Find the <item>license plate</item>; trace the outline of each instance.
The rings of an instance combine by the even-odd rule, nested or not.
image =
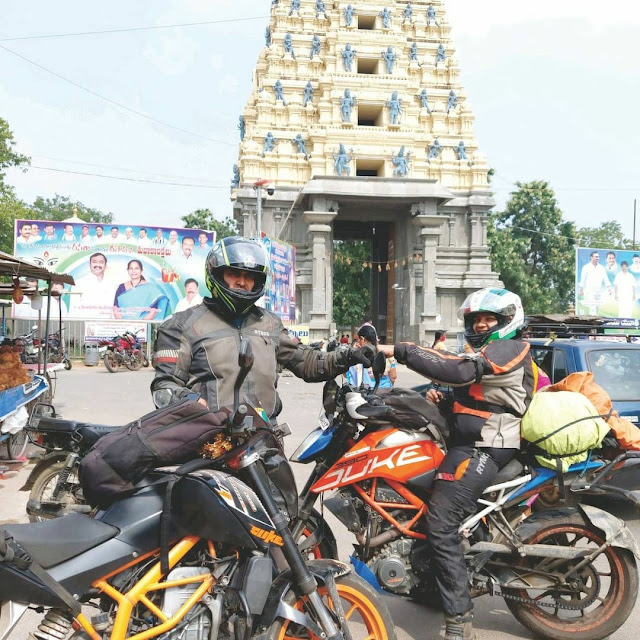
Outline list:
[[[105,346],[101,347],[99,347],[98,351],[100,352],[98,353],[103,353],[107,351],[107,347]]]

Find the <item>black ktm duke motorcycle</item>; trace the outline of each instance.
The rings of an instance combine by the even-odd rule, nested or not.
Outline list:
[[[459,530],[466,557],[472,596],[488,594],[501,596],[516,619],[537,635],[554,640],[599,640],[611,634],[627,620],[637,600],[639,582],[637,564],[640,550],[625,523],[607,512],[582,503],[534,513],[532,508],[539,494],[557,486],[563,495],[621,495],[634,500],[631,490],[640,488],[640,451],[627,451],[610,461],[594,458],[572,466],[566,474],[513,461],[506,466],[478,502],[478,512],[463,522]],[[397,390],[387,395],[347,386],[341,388],[333,381],[326,383],[320,424],[292,455],[293,462],[316,463],[300,497],[299,517],[292,529],[294,538],[311,557],[334,557],[335,542],[327,522],[310,516],[319,497],[327,495],[323,505],[356,537],[351,561],[356,572],[378,590],[383,590],[434,606],[441,602],[430,564],[425,520],[431,488],[447,447],[434,423],[441,418],[433,406],[413,390]],[[377,354],[373,368],[378,384],[386,363],[383,354]]]
[[[278,434],[261,419],[261,409],[237,402],[240,387],[252,363],[249,345],[242,341],[240,357],[241,373],[236,384],[236,401],[226,431],[231,450],[214,460],[197,461],[198,470],[157,469],[136,485],[134,491],[91,517],[79,513],[38,523],[10,525],[0,532],[0,640],[5,640],[28,607],[46,612],[34,638],[66,638],[73,630],[73,640],[194,639],[283,640],[293,638],[395,640],[396,636],[388,611],[373,589],[341,563],[333,560],[304,561],[288,527],[289,515],[298,511],[294,478],[278,441]],[[168,477],[175,481],[171,493],[165,491]],[[91,606],[96,612],[88,618],[85,606]],[[169,542],[161,553],[161,539]]]

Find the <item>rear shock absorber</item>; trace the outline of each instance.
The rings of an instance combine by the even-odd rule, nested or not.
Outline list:
[[[57,499],[60,493],[67,482],[70,474],[79,457],[78,453],[69,453],[65,461],[65,465],[59,474],[52,494],[52,499]]]
[[[72,628],[72,624],[68,617],[59,609],[52,609],[45,615],[36,632],[30,633],[29,637],[34,640],[64,640]]]

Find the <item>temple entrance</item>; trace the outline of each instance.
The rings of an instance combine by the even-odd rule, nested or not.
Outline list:
[[[393,259],[394,223],[389,222],[354,220],[342,220],[338,219],[333,222],[334,255],[333,266],[333,299],[334,321],[340,327],[357,328],[366,320],[370,320],[376,328],[380,338],[383,342],[393,338],[394,318],[393,291],[394,275],[392,268],[388,266]]]

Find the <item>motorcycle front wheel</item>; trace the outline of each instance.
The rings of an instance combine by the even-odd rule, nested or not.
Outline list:
[[[359,577],[353,574],[349,574],[335,579],[337,589],[349,628],[350,635],[355,640],[396,640],[395,627],[387,607],[372,587]],[[316,639],[315,635],[301,625],[289,621],[277,620],[264,636],[269,640]],[[291,589],[286,597],[287,604],[298,610],[309,612],[308,604],[305,597],[297,596]],[[318,592],[329,608],[333,609],[325,587],[319,587]]]
[[[77,467],[72,470],[58,495],[54,495],[59,476],[67,464],[63,461],[59,461],[45,468],[42,472],[35,480],[29,495],[29,499],[39,503],[46,502],[57,502],[61,504],[82,504],[85,502],[78,497],[80,489],[79,481],[77,473]],[[29,521],[34,522],[43,521],[50,518],[29,514]]]
[[[567,580],[568,586],[550,589],[544,592],[522,589],[504,589],[505,601],[511,612],[521,624],[537,635],[554,640],[600,640],[614,633],[627,619],[634,607],[638,593],[639,578],[634,555],[629,549],[610,546]],[[558,517],[549,512],[549,523],[538,531],[527,543],[553,545],[583,549],[593,553],[606,542],[603,533],[585,521],[579,513]],[[530,567],[534,571],[549,571],[559,575],[570,571],[581,559],[563,560],[554,559],[524,558],[520,566]],[[518,601],[514,597],[531,601]]]
[[[72,366],[72,364],[71,360],[67,357],[63,357],[63,363],[65,370],[71,370]]]
[[[113,351],[108,351],[104,353],[103,359],[105,366],[109,372],[114,373],[118,370],[119,366],[119,361],[117,357]]]
[[[143,365],[143,354],[139,351],[133,351],[128,362],[125,362],[125,366],[132,371],[137,371],[141,369]]]

